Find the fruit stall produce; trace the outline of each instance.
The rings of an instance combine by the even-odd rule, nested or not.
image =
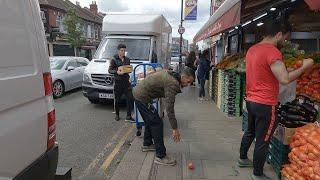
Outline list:
[[[245,82],[245,78],[244,71],[245,73],[244,54],[235,54],[230,56],[224,57],[222,61],[216,66],[215,70],[211,72],[209,79],[209,92],[210,96],[216,103],[219,109],[223,112],[228,116],[235,117],[239,117],[242,115],[243,97],[245,92],[244,89]]]
[[[281,172],[284,178],[288,179],[309,180],[320,180],[320,129],[319,125],[315,124],[309,124],[302,127],[296,129],[295,133],[292,138],[290,145],[291,151],[288,156],[290,164],[285,164]]]

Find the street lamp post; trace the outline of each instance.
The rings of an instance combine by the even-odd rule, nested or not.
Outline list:
[[[180,51],[179,60],[179,72],[181,71],[182,61],[182,46],[183,38],[182,34],[184,33],[180,33],[180,46],[179,53]],[[180,27],[178,28],[182,28],[183,26],[183,0],[181,0],[181,18]]]

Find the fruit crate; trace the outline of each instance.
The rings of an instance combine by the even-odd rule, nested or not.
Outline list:
[[[283,164],[284,163],[288,163],[288,155],[290,151],[290,149],[288,145],[282,145],[284,144],[277,139],[278,138],[272,137],[270,141],[269,147],[268,150],[269,153],[273,154],[276,159]]]
[[[280,178],[281,180],[281,170],[284,164],[286,164],[289,162],[288,157],[290,150],[289,146],[285,145],[282,144],[279,140],[274,137],[272,137],[270,141],[268,152],[267,161],[270,164],[277,175],[279,180]]]
[[[281,172],[283,164],[281,164],[276,160],[272,154],[268,154],[267,159],[267,163],[270,164],[275,173],[276,173],[278,180],[281,180],[282,179],[281,174]]]

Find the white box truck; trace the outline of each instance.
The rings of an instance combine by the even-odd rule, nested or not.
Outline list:
[[[105,36],[95,54],[94,58],[86,68],[84,73],[82,86],[84,96],[88,98],[90,102],[97,103],[106,102],[113,99],[113,80],[112,75],[108,73],[109,64],[114,55],[117,54],[117,48],[118,44],[125,44],[127,47],[127,55],[131,60],[132,65],[134,66],[140,63],[158,63],[162,64],[164,68],[168,68],[170,63],[171,49],[170,45],[172,37],[171,38],[172,29],[170,25],[163,15],[149,15],[127,14],[115,14],[113,15],[107,15],[104,17],[102,31]]]

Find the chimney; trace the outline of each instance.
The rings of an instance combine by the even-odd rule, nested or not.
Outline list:
[[[95,14],[98,14],[98,8],[96,2],[97,1],[92,1],[92,4],[90,4],[90,11]]]
[[[76,5],[79,6],[80,6],[80,2],[78,1],[76,1]]]

